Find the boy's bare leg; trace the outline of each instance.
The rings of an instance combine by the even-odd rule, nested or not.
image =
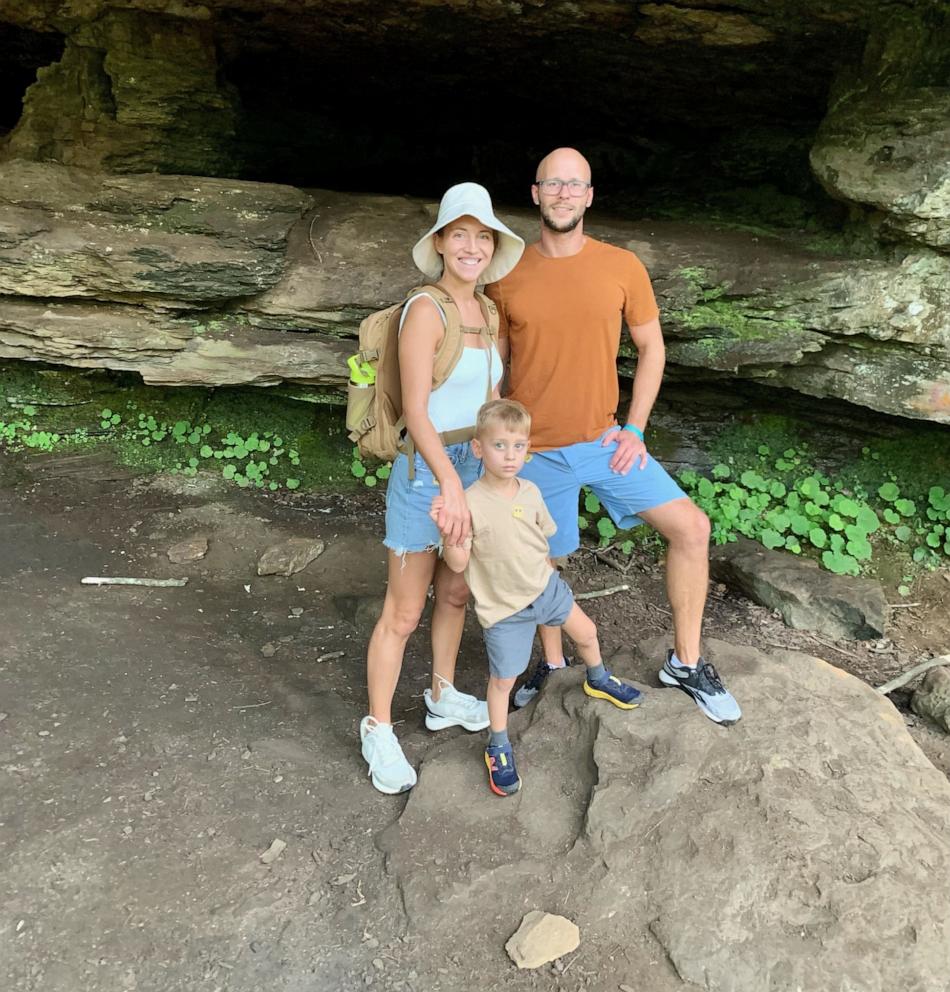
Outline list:
[[[552,668],[562,666],[564,659],[563,642],[560,628],[540,625],[538,629],[542,648],[543,659]]]
[[[563,630],[574,641],[579,655],[589,669],[601,665],[602,661],[596,626],[580,607],[575,603],[563,626]],[[542,628],[558,633],[558,628]]]
[[[517,679],[513,678],[502,679],[490,676],[488,685],[487,700],[491,731],[496,732],[507,731],[508,715],[510,694]]]

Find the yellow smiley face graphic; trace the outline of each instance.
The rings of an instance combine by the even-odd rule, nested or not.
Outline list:
[[[523,519],[524,513],[524,507],[521,505],[514,505],[512,510],[513,516],[517,519]]]

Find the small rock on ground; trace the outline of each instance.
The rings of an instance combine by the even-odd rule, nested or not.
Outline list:
[[[525,916],[519,928],[505,945],[509,956],[519,969],[537,968],[575,950],[579,946],[580,936],[578,927],[565,917],[532,910]]]
[[[273,575],[289,576],[304,569],[325,550],[324,541],[304,538],[290,538],[282,543],[267,549],[261,557],[257,566],[258,576]]]

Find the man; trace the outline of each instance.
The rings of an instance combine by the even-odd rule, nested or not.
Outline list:
[[[665,351],[654,294],[646,270],[633,253],[602,243],[584,234],[583,217],[593,198],[590,165],[577,150],[560,147],[540,162],[531,191],[533,202],[540,207],[541,235],[509,275],[486,289],[499,308],[502,357],[510,363],[509,396],[525,405],[533,417],[532,456],[521,473],[538,486],[559,529],[550,541],[552,558],[566,555],[579,547],[578,499],[581,486],[589,486],[621,530],[645,521],[667,539],[667,590],[673,614],[674,644],[660,672],[661,683],[686,691],[708,718],[724,726],[736,723],[742,712],[714,668],[701,657],[700,635],[708,582],[709,520],[648,453],[645,437],[648,419],[660,387],[665,361]],[[623,320],[639,353],[631,403],[622,426],[614,418],[619,399],[616,363]],[[547,675],[565,665],[558,628],[540,628],[544,656],[532,678],[516,693],[515,705],[523,705],[536,695]]]

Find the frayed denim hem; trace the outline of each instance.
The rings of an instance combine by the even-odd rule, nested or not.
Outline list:
[[[442,553],[442,544],[430,544],[420,548],[413,548],[397,547],[384,541],[384,546],[401,560],[401,567],[404,568],[406,564],[406,557],[410,554],[418,554],[436,552],[441,559]]]

